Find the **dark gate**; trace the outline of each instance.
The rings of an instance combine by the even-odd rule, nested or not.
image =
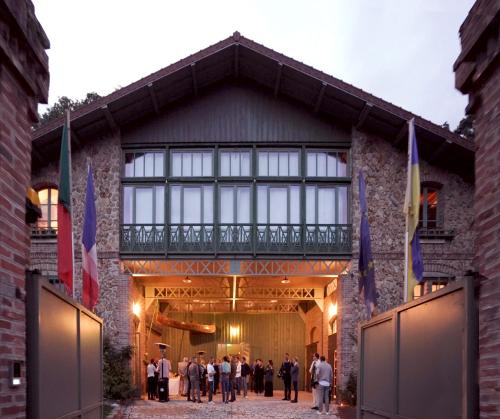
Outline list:
[[[442,289],[380,315],[360,326],[358,396],[358,418],[375,419],[386,418],[405,419],[475,418],[476,399],[475,386],[477,331],[477,318],[473,295],[473,284],[468,281],[458,281]]]
[[[27,371],[28,393],[28,418],[81,418],[90,419],[103,417],[102,406],[103,385],[102,380],[102,320],[79,304],[61,293],[52,285],[38,275],[28,274],[26,279],[27,289]]]

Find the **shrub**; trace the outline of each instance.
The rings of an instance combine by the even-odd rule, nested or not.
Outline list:
[[[105,337],[103,341],[103,375],[104,395],[106,398],[124,400],[132,398],[135,394],[136,390],[132,383],[132,375],[130,365],[130,361],[133,354],[133,348],[128,346],[118,349],[111,344],[109,338]]]

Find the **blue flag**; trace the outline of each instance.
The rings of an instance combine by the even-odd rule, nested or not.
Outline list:
[[[377,303],[377,296],[374,272],[374,266],[371,248],[371,244],[367,211],[366,196],[366,188],[362,170],[359,173],[359,192],[361,219],[360,230],[359,255],[359,263],[358,267],[359,271],[359,290],[360,294],[363,293],[364,302],[367,310],[368,318],[370,318]]]

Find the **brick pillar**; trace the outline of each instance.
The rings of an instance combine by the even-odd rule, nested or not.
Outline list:
[[[479,409],[481,418],[500,417],[500,168],[500,39],[498,30],[500,19],[500,2],[493,0],[478,0],[473,6],[460,29],[462,51],[455,64],[456,87],[464,93],[469,94],[468,112],[474,115],[475,141],[476,145],[475,172],[475,194],[474,203],[475,215],[474,226],[477,237],[475,253],[474,266],[479,278],[479,370],[478,374],[480,393]]]
[[[0,226],[0,412],[0,418],[25,417],[26,411],[25,294],[25,272],[29,264],[30,231],[25,221],[25,212],[26,191],[30,183],[31,161],[31,126],[38,119],[36,110],[38,102],[46,103],[48,90],[48,70],[45,49],[49,47],[48,41],[34,14],[34,9],[31,1],[20,0],[16,1],[0,0]],[[17,387],[10,387],[10,367],[13,361],[20,361],[22,365],[22,384]]]

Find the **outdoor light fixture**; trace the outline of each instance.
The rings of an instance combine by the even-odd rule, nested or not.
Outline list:
[[[277,300],[275,299],[269,301],[272,303],[277,303]]]
[[[10,387],[17,387],[21,385],[21,361],[12,361],[10,365]]]
[[[284,279],[281,280],[281,283],[284,284],[289,284],[290,282],[290,281],[285,275]]]
[[[332,318],[337,316],[338,310],[337,302],[330,304],[328,311],[329,317],[331,320]]]
[[[140,317],[139,316],[141,312],[141,308],[139,303],[138,302],[134,302],[132,305],[132,312],[136,317]]]
[[[187,276],[186,275],[185,279],[182,280],[182,282],[188,284],[192,283],[192,280]]]
[[[198,303],[201,301],[198,299],[193,299],[193,301],[192,299],[193,303]]]

